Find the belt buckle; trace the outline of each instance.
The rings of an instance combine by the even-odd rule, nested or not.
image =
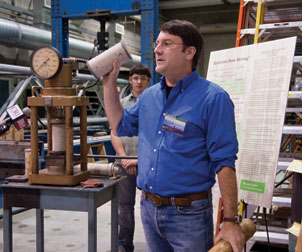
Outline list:
[[[155,201],[154,199],[153,202],[157,207],[164,205],[163,204],[161,196],[155,194],[151,195],[156,199],[160,200],[159,201],[158,203],[156,202]]]

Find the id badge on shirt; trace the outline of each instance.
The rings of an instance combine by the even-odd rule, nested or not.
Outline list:
[[[170,132],[172,132],[178,135],[183,136],[184,134],[184,130],[186,125],[186,121],[178,118],[171,115],[166,114],[163,125],[163,130]]]

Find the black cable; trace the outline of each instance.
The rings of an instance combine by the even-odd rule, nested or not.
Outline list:
[[[94,83],[90,85],[85,88],[86,90],[90,88],[96,86],[94,85],[98,85],[96,84],[101,80],[97,79]]]
[[[286,177],[282,179],[279,183],[275,185],[275,188],[279,187],[281,185],[293,175],[293,173],[289,173]]]
[[[76,58],[76,61],[81,63],[85,63],[86,64],[88,60],[80,58]]]
[[[47,127],[42,121],[40,118],[41,117],[38,117],[38,121],[42,126],[44,129],[47,129]]]
[[[268,246],[268,252],[272,251],[270,249],[271,247],[269,238],[268,225],[267,221],[266,208],[263,208],[265,223],[267,236]]]
[[[63,62],[67,62],[72,63],[76,62],[81,63],[85,63],[86,64],[88,60],[80,58],[77,58],[72,57],[68,58],[63,58]]]

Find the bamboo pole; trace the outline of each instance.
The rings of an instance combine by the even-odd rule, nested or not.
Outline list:
[[[243,219],[241,223],[240,222],[240,227],[242,230],[245,236],[247,242],[252,236],[253,236],[256,231],[256,227],[252,220],[248,219]],[[211,252],[233,252],[233,250],[229,242],[228,242],[224,240],[220,240],[208,251]]]

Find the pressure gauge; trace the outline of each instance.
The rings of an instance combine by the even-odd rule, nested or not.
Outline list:
[[[32,54],[30,60],[30,66],[33,73],[37,76],[44,79],[50,79],[60,72],[63,62],[62,58],[58,50],[52,47],[48,46],[42,46],[44,47],[37,48]]]

